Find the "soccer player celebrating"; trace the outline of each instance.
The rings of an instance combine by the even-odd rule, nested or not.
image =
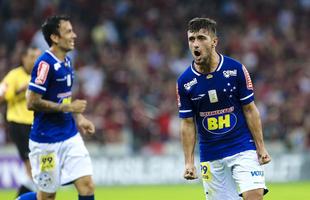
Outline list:
[[[31,169],[29,160],[28,156],[29,152],[28,144],[29,138],[29,134],[33,120],[33,112],[28,110],[27,111],[26,98],[26,90],[28,86],[30,79],[30,74],[33,67],[34,63],[41,53],[39,49],[31,47],[24,49],[21,56],[21,66],[11,70],[4,78],[0,85],[0,101],[6,100],[7,104],[7,110],[6,117],[9,124],[9,133],[12,140],[15,143],[19,153],[20,158],[23,160],[26,170],[27,176],[23,179],[21,183],[21,187],[19,188],[18,195],[29,192],[35,190],[32,180],[31,175]]]
[[[71,101],[71,89],[74,77],[73,68],[71,61],[66,55],[69,51],[73,50],[76,37],[68,17],[62,16],[52,16],[46,20],[42,27],[42,31],[45,39],[50,47],[36,62],[32,72],[31,79],[27,93],[27,105],[29,109],[34,111],[34,120],[30,135],[30,139],[29,144],[30,152],[29,156],[32,169],[32,173],[33,179],[38,189],[38,193],[28,193],[20,196],[20,200],[55,200],[57,188],[61,185],[73,183],[78,191],[79,195],[79,200],[94,200],[94,185],[92,179],[92,169],[90,157],[78,130],[84,134],[93,134],[95,130],[93,123],[86,119],[81,113],[85,110],[87,102],[84,100],[77,100]]]
[[[207,199],[218,200],[234,200],[241,199],[240,195],[246,200],[255,200],[262,199],[267,190],[265,183],[264,173],[262,165],[268,163],[271,159],[264,145],[260,116],[254,101],[253,87],[250,76],[245,66],[230,57],[224,56],[216,51],[216,47],[218,40],[216,33],[216,22],[208,18],[194,18],[189,22],[187,34],[189,47],[194,59],[192,63],[179,78],[177,82],[177,88],[179,112],[179,116],[181,119],[181,135],[185,159],[185,169],[184,178],[188,180],[197,178],[196,171],[194,164],[194,151],[196,139],[196,129],[199,136],[200,157],[202,178],[206,196]]]

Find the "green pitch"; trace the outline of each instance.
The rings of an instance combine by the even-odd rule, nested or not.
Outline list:
[[[96,200],[204,200],[203,189],[201,185],[196,185],[189,184],[185,185],[172,185],[150,186],[133,186],[111,187],[96,187]],[[300,200],[310,200],[310,182],[299,182],[297,183],[273,184],[268,184],[270,191],[263,200],[289,200],[293,199]],[[73,200],[77,199],[77,194],[73,187],[67,187],[60,190],[57,195],[57,200]],[[11,190],[0,190],[0,200],[14,200],[15,191]]]

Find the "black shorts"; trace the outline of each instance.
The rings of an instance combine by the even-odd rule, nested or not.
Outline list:
[[[30,151],[29,148],[29,134],[31,129],[31,125],[21,124],[13,122],[9,122],[9,134],[12,140],[16,145],[20,156],[23,161],[28,160],[28,155]]]

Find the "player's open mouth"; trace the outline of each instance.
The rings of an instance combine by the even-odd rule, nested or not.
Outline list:
[[[195,50],[194,53],[194,55],[198,57],[199,56],[202,54],[200,52]]]

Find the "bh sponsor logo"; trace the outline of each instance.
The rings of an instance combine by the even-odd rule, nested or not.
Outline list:
[[[237,122],[237,118],[235,114],[231,113],[226,113],[228,114],[222,114],[214,116],[205,117],[203,120],[203,127],[209,132],[213,134],[224,134],[230,131],[236,126]]]

